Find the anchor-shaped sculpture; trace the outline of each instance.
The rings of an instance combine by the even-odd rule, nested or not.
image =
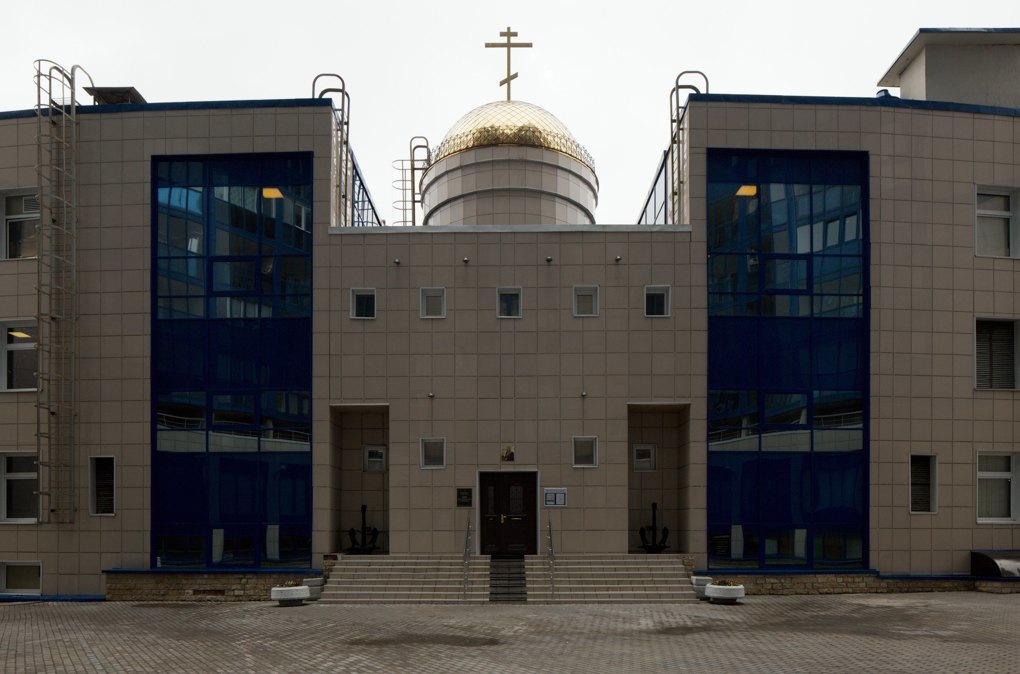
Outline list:
[[[370,554],[375,550],[379,534],[378,529],[374,527],[369,529],[366,522],[367,504],[361,504],[361,515],[362,523],[360,537],[361,542],[359,545],[359,536],[357,531],[353,527],[347,532],[352,545],[345,550],[346,554],[358,555],[363,554]]]
[[[669,531],[667,527],[662,527],[661,540],[657,534],[657,503],[653,502],[651,505],[652,513],[652,523],[649,530],[642,526],[639,530],[639,534],[642,544],[642,548],[649,554],[659,554],[669,547],[666,543],[669,535]],[[647,541],[650,533],[652,542]]]

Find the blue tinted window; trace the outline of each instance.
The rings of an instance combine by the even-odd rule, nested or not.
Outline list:
[[[310,562],[311,522],[311,254],[312,202],[310,153],[154,160],[153,229],[153,480],[152,499],[153,564],[169,566],[307,566]]]
[[[708,519],[710,566],[736,568],[779,567],[857,568],[864,563],[866,537],[867,383],[867,262],[864,255],[867,232],[867,157],[863,153],[726,150],[708,150],[707,220],[708,252],[708,456],[709,460]]]

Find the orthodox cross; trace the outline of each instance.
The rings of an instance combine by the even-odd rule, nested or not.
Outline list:
[[[517,32],[511,30],[509,25],[506,30],[500,32],[500,36],[506,38],[506,42],[486,42],[484,46],[487,48],[499,48],[506,49],[507,69],[507,75],[505,79],[501,80],[500,85],[507,85],[507,101],[511,101],[511,81],[518,77],[518,72],[511,73],[511,48],[531,48],[533,45],[529,42],[512,42],[511,38],[519,36]]]

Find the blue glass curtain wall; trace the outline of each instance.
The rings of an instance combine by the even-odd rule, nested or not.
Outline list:
[[[303,567],[311,564],[311,411],[312,173],[310,153],[257,155],[154,157],[152,168],[153,265],[152,288],[152,565],[156,567]]]
[[[798,152],[709,149],[707,210],[709,319],[708,390],[708,548],[710,568],[862,568],[867,562],[868,424],[868,171],[865,152]]]

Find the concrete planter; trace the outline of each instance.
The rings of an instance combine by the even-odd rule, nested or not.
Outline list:
[[[699,600],[706,600],[707,598],[705,592],[706,586],[712,582],[712,578],[705,576],[692,576],[691,578],[694,590],[696,595]]]
[[[271,599],[278,602],[281,607],[296,606],[303,604],[303,601],[310,598],[310,592],[308,587],[303,585],[294,587],[273,587],[271,590]]]
[[[705,593],[710,602],[714,604],[736,604],[739,600],[745,596],[744,585],[726,586],[709,583],[705,588]]]
[[[315,601],[321,598],[324,584],[324,580],[321,576],[316,578],[307,578],[302,581],[304,585],[308,587],[310,595],[309,597],[309,601]]]

